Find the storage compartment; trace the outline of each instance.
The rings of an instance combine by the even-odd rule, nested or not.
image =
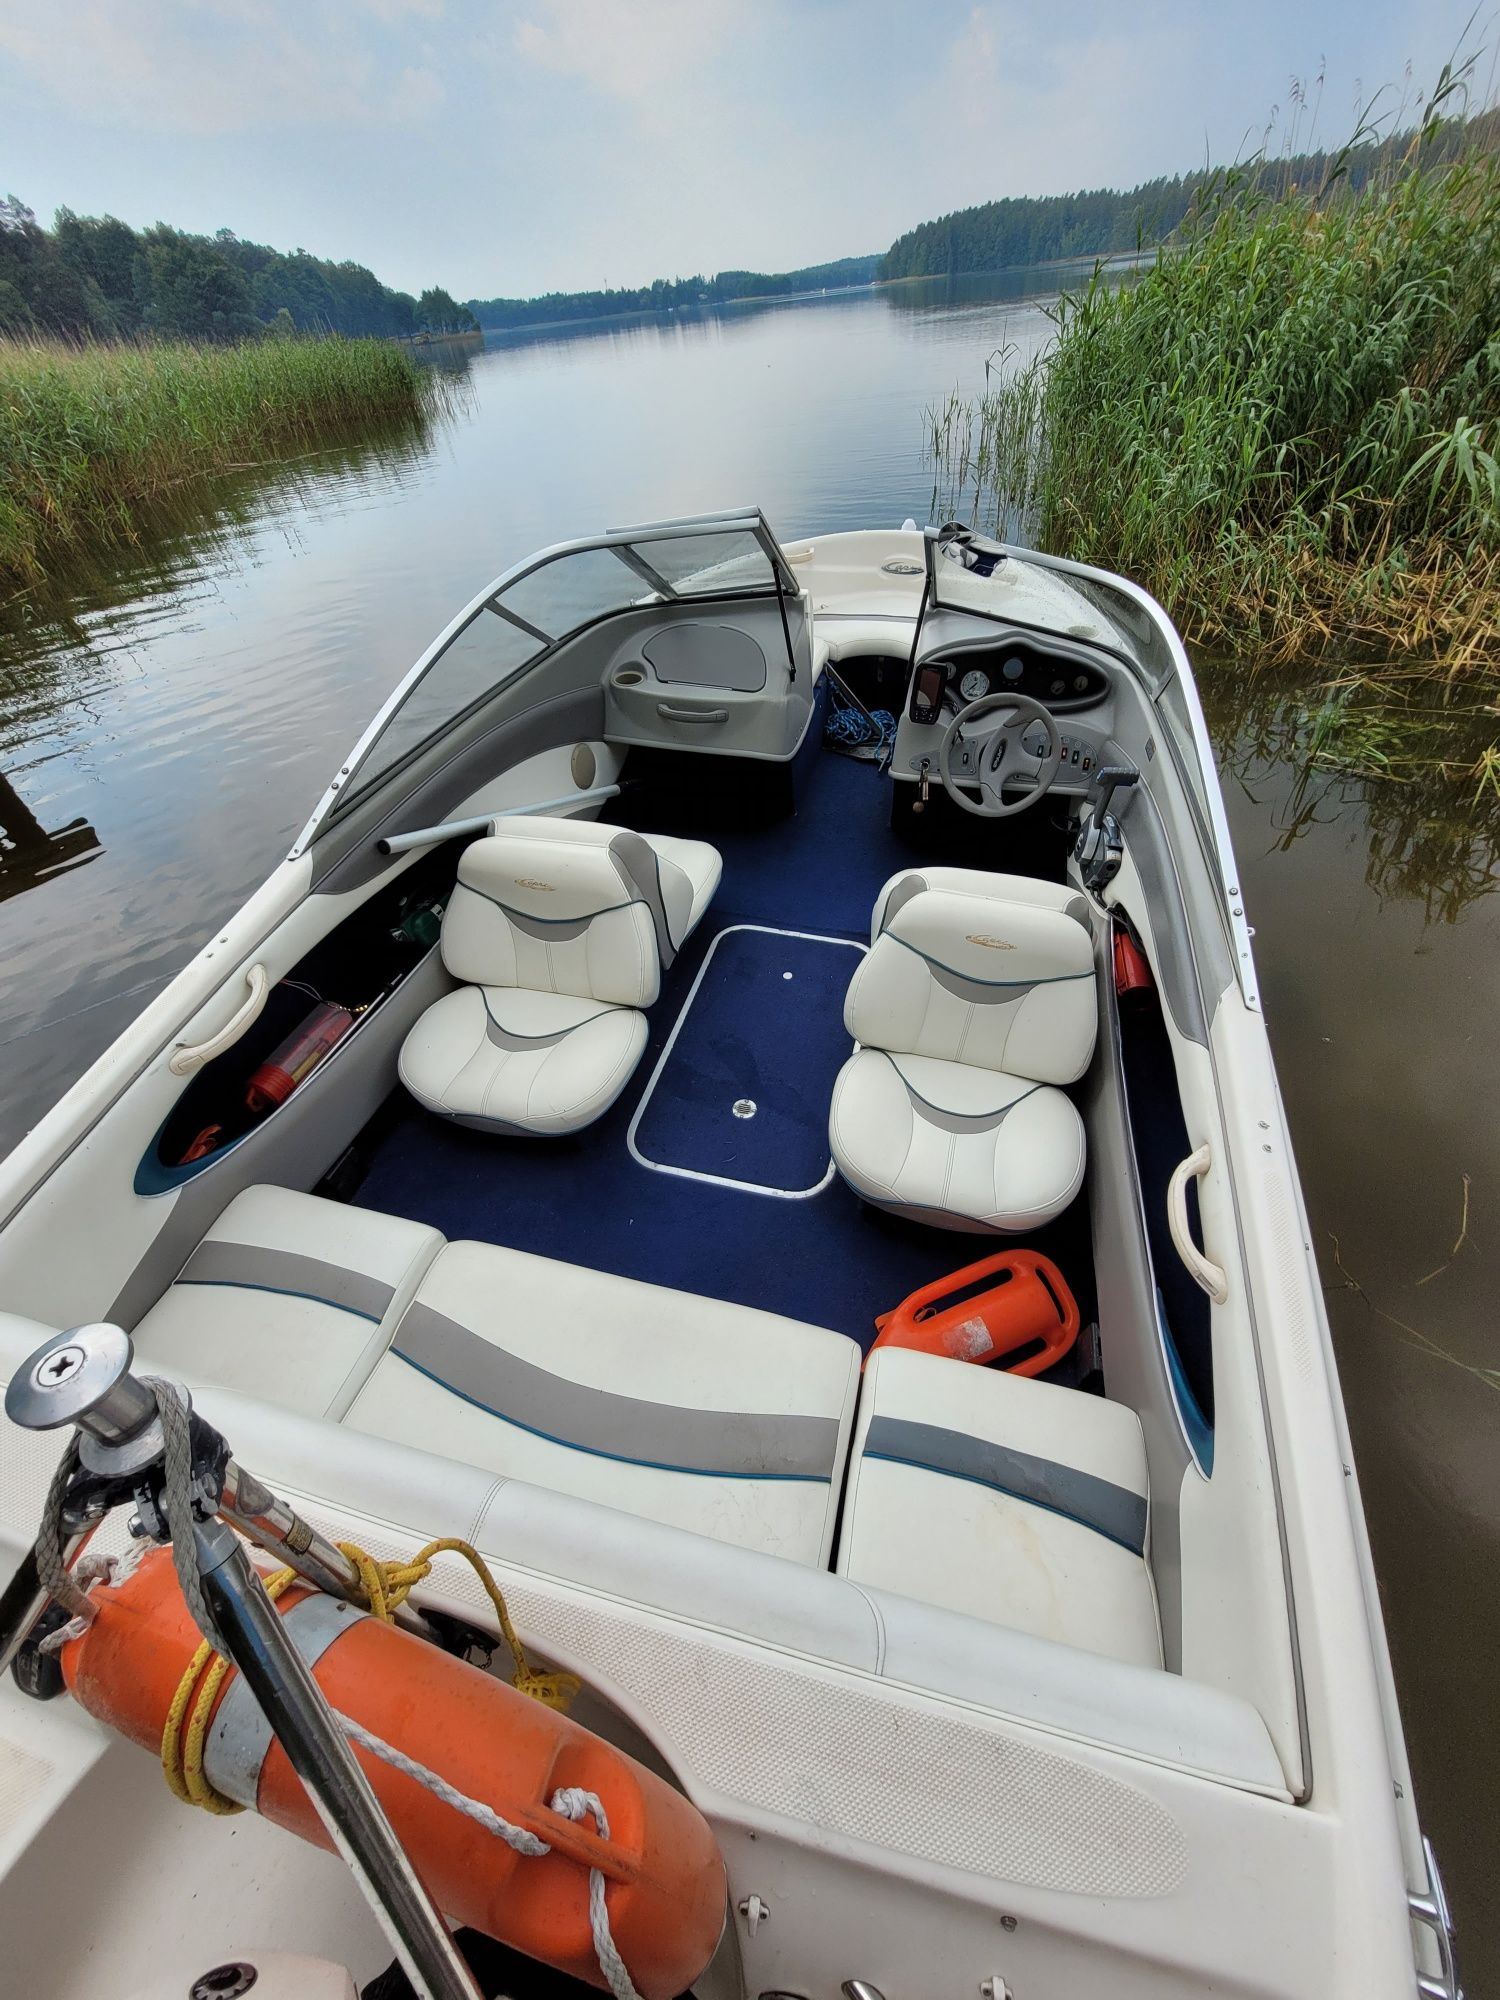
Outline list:
[[[614,744],[674,749],[726,758],[786,762],[792,760],[806,733],[813,697],[810,654],[799,668],[783,605],[773,602],[738,605],[732,622],[724,618],[665,622],[623,645],[603,674],[606,740]]]
[[[1128,974],[1116,973],[1117,1012],[1130,1141],[1134,1153],[1161,1336],[1173,1390],[1187,1442],[1206,1472],[1212,1466],[1214,1405],[1210,1302],[1184,1265],[1172,1241],[1167,1215],[1167,1188],[1176,1167],[1192,1150],[1184,1117],[1172,1048],[1159,993],[1132,930],[1117,917],[1113,936],[1128,938],[1135,949]],[[1201,1241],[1196,1180],[1189,1179],[1186,1190],[1189,1225],[1195,1241]],[[1140,983],[1137,966],[1145,968],[1147,983]]]
[[[270,990],[260,1016],[235,1043],[190,1078],[135,1175],[137,1192],[158,1192],[192,1178],[274,1113],[329,1060],[340,1057],[365,1023],[437,945],[443,909],[454,882],[461,844],[454,841],[427,855],[340,924]]]

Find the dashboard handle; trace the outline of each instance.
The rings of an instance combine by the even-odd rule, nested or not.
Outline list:
[[[657,702],[656,709],[658,716],[667,721],[713,725],[726,723],[730,717],[727,709],[700,710],[679,707],[665,702]]]

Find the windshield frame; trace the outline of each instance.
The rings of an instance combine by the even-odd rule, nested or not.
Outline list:
[[[308,850],[322,833],[422,756],[442,734],[460,726],[500,692],[531,673],[581,635],[613,618],[658,607],[776,599],[790,660],[793,652],[785,600],[802,595],[779,544],[759,508],[742,508],[679,519],[639,524],[553,544],[515,563],[479,591],[434,638],[382,702],[324,792],[286,857],[292,861]],[[412,745],[388,767],[362,783],[362,769],[389,724],[453,642],[487,611],[543,641],[535,653]],[[597,551],[612,552],[640,581],[641,596],[596,614],[555,637],[498,601],[511,587],[567,558]],[[753,537],[767,558],[771,576],[764,581],[706,591],[688,591],[673,585],[650,566],[649,551],[653,543],[739,533]]]

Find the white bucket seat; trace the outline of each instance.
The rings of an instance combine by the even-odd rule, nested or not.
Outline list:
[[[717,887],[721,865],[717,851],[701,842],[648,839],[630,830],[587,822],[530,817],[504,821],[465,851],[442,925],[441,950],[446,969],[464,984],[425,1011],[408,1035],[398,1063],[402,1082],[430,1111],[477,1129],[511,1135],[560,1135],[580,1130],[604,1114],[628,1082],[647,1043],[646,1008],[658,997],[662,965],[669,965]]]
[[[1043,1225],[1070,1203],[1083,1183],[1085,1133],[1079,1113],[1060,1087],[1081,1077],[1092,1055],[1097,1021],[1093,948],[1085,901],[1075,889],[978,871],[935,869],[894,877],[877,901],[872,946],[847,991],[845,1025],[859,1046],[835,1082],[830,1117],[831,1153],[846,1181],[867,1201],[906,1217],[964,1232],[1018,1232]]]

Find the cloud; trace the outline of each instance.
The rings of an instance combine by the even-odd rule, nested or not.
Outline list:
[[[20,79],[88,122],[203,139],[276,128],[406,126],[428,120],[444,99],[443,83],[421,50],[404,51],[400,29],[407,20],[429,22],[441,13],[444,0],[345,0],[321,22],[310,10],[266,0],[137,0],[128,9],[106,0],[72,0],[64,35],[55,13],[22,0],[0,0],[0,52],[11,84]]]
[[[743,12],[740,0],[591,0],[542,0],[541,6],[515,26],[513,48],[524,60],[556,75],[579,79],[605,94],[636,101],[702,68],[726,49]]]

